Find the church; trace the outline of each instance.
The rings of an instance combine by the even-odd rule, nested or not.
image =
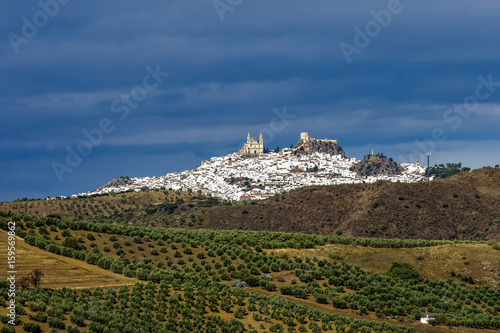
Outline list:
[[[248,133],[247,138],[247,143],[243,145],[239,152],[242,155],[256,155],[261,154],[264,152],[263,139],[262,133],[261,132],[260,137],[258,142],[252,137],[251,139],[250,134],[251,133]]]

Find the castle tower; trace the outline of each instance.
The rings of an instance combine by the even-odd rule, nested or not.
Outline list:
[[[251,139],[250,133],[248,133],[247,138],[247,143],[250,143]]]
[[[263,144],[263,136],[261,132],[260,134],[259,143],[262,144]]]

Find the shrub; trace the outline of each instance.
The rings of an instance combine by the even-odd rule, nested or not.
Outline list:
[[[259,286],[259,279],[257,277],[253,276],[250,276],[246,278],[246,281],[249,286],[254,287]]]
[[[278,288],[277,287],[275,284],[268,282],[267,282],[264,287],[267,291],[274,291]]]
[[[15,333],[15,330],[13,326],[9,325],[5,326],[0,329],[0,333]]]
[[[261,277],[262,280],[272,281],[273,280],[272,276],[267,274],[263,274]]]
[[[342,254],[341,252],[337,250],[337,251],[330,252],[328,253],[328,257],[333,260],[340,260],[344,259]]]
[[[233,287],[242,288],[247,286],[247,283],[245,281],[239,280],[235,280],[231,282]]]
[[[443,208],[445,208],[449,206],[447,202],[443,202],[442,205]]]
[[[388,276],[396,278],[403,280],[421,280],[420,274],[411,266],[411,264],[404,262],[392,262],[390,267],[387,273]]]
[[[65,329],[65,327],[66,327],[64,323],[61,319],[53,317],[49,317],[48,319],[48,323],[50,328]]]
[[[87,235],[87,239],[91,241],[94,241],[95,239],[94,235],[92,233],[88,233]]]
[[[41,329],[39,325],[34,323],[24,323],[23,326],[23,330],[26,332],[40,333],[41,331]]]

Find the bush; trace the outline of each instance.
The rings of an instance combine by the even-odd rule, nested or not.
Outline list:
[[[339,251],[328,252],[328,257],[333,260],[340,260],[344,259],[342,253]]]
[[[15,333],[15,330],[13,326],[9,325],[5,326],[0,329],[0,333]]]
[[[250,277],[247,277],[246,281],[249,286],[254,287],[259,286],[259,279],[257,277],[253,276],[248,276]]]
[[[23,330],[26,332],[40,333],[41,331],[41,329],[39,325],[34,323],[24,323],[23,326]]]
[[[388,271],[387,272],[387,276],[388,276],[396,278],[403,280],[421,280],[420,274],[411,266],[411,264],[403,262],[392,262],[390,267]]]
[[[442,314],[439,314],[435,316],[435,319],[431,320],[429,320],[429,324],[433,325],[431,326],[436,326],[441,324],[446,325],[451,325],[452,323],[452,321],[446,315]]]
[[[94,235],[92,233],[88,233],[87,235],[87,239],[91,241],[94,241],[95,239]]]
[[[261,277],[262,280],[272,281],[273,280],[272,276],[267,274],[263,274]]]
[[[65,327],[66,327],[64,323],[61,319],[53,317],[49,317],[48,319],[48,323],[50,328],[65,329]]]
[[[447,202],[443,202],[442,205],[443,208],[445,208],[449,206]]]
[[[232,283],[232,285],[233,287],[242,288],[247,286],[247,283],[245,281],[239,280],[234,280]]]
[[[276,290],[277,288],[278,287],[274,284],[269,282],[267,282],[264,287],[267,291],[271,291],[271,292]]]

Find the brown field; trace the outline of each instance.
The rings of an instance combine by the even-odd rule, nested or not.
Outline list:
[[[16,277],[18,279],[23,276],[27,276],[33,269],[40,269],[44,275],[41,281],[40,287],[47,289],[55,289],[65,287],[77,289],[88,288],[128,285],[132,285],[139,280],[133,278],[129,278],[98,267],[94,265],[87,264],[86,262],[54,254],[30,245],[26,244],[23,239],[16,237],[16,268],[17,272]],[[7,249],[7,233],[0,229],[0,249]],[[5,279],[7,270],[7,261],[3,259],[0,263],[1,274],[0,279]]]

